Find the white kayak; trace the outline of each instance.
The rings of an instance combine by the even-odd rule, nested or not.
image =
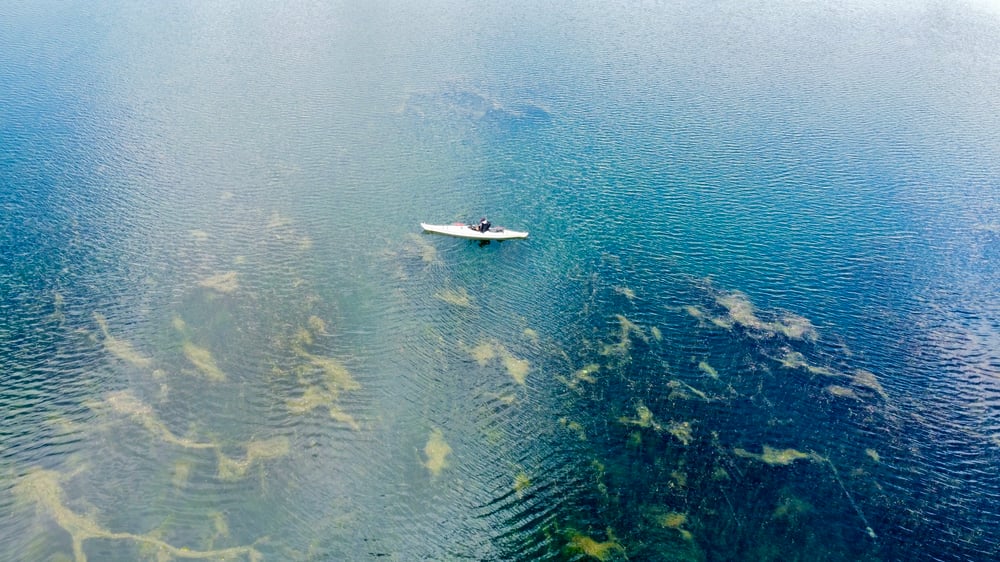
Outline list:
[[[474,227],[461,223],[455,223],[448,225],[435,225],[424,223],[420,223],[423,231],[462,238],[478,240],[493,240],[522,239],[528,237],[528,232],[509,230],[502,227],[491,227],[487,232],[480,232]]]

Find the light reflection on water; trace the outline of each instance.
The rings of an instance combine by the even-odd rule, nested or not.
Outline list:
[[[727,31],[700,11],[651,11],[646,22],[583,10],[568,28],[548,9],[524,8],[537,35],[517,33],[510,59],[467,41],[484,28],[501,40],[507,15],[458,11],[455,29],[428,14],[298,6],[224,14],[172,6],[162,19],[118,5],[90,28],[88,8],[46,17],[34,8],[15,14],[38,39],[1,32],[11,136],[3,151],[3,253],[13,259],[0,270],[0,413],[1,505],[11,524],[0,531],[0,549],[16,560],[217,558],[316,560],[388,556],[400,559],[966,559],[996,555],[997,456],[995,224],[995,167],[970,145],[996,146],[996,129],[976,124],[959,135],[925,108],[952,108],[927,91],[835,64],[833,93],[817,88],[816,50],[785,56],[813,33],[811,12],[775,48],[759,45],[760,66],[716,65],[707,82],[745,88],[699,88],[685,77],[699,57],[721,57]],[[488,212],[495,223],[531,230],[528,240],[483,245],[417,233],[417,222],[471,220]],[[875,24],[835,12],[838,33],[883,36]],[[788,90],[752,73],[773,63],[791,67]],[[781,26],[792,12],[769,17],[737,10],[739,25]],[[898,89],[915,105],[865,102],[866,92]],[[608,20],[622,37],[656,39],[609,50]],[[26,62],[30,57],[70,61],[50,76]],[[399,32],[384,52],[360,29]],[[995,21],[951,22],[980,39]],[[994,68],[970,65],[961,76],[976,84]],[[989,101],[972,101],[952,111],[964,119]],[[441,31],[437,41],[412,29],[415,20]],[[542,45],[561,55],[551,60],[524,54]],[[664,37],[656,25],[670,21],[670,29],[703,29]],[[941,84],[938,68],[913,67]],[[905,29],[926,32],[919,17]]]

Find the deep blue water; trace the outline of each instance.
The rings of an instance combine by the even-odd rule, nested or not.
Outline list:
[[[182,558],[264,560],[536,560],[986,560],[1000,557],[1000,62],[1000,10],[988,3],[544,3],[251,3],[240,4],[111,2],[0,2],[0,465],[0,558],[7,560],[156,560]],[[473,221],[486,214],[496,224],[531,231],[527,240],[485,244],[422,234],[419,222]]]

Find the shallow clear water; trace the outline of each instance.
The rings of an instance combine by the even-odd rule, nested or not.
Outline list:
[[[900,559],[979,560],[1000,557],[1000,94],[1000,13],[988,4],[826,3],[607,6],[603,3],[422,4],[151,5],[119,1],[103,3],[6,2],[0,10],[0,332],[0,552],[5,560],[261,559],[836,560]],[[486,244],[422,234],[418,222],[472,221],[487,213],[494,223],[532,232],[527,240]]]

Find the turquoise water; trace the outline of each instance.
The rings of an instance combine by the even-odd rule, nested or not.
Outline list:
[[[7,2],[0,4],[0,495],[0,558],[7,560],[361,560],[379,557],[402,560],[986,560],[1000,557],[1000,64],[1000,12],[988,3],[689,3],[610,6],[605,3],[378,3],[252,2],[241,6],[115,2]],[[474,221],[486,213],[495,224],[532,232],[527,240],[482,244],[420,233],[418,222]]]

